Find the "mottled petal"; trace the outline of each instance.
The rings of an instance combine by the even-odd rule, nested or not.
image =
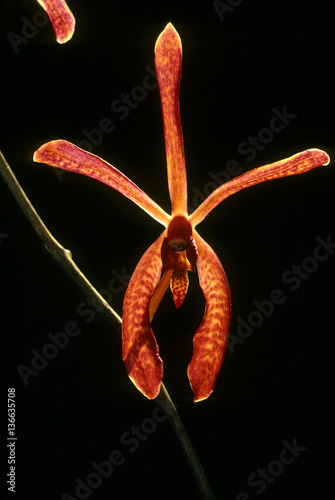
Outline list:
[[[155,47],[155,65],[160,94],[163,120],[167,165],[167,170],[169,190],[172,207],[172,216],[178,214],[187,215],[187,187],[185,162],[183,140],[179,107],[179,94],[182,58],[182,49],[180,37],[171,23],[169,23],[158,37]]]
[[[139,391],[150,399],[154,399],[159,393],[163,374],[163,366],[156,341],[149,320],[149,305],[160,278],[162,266],[161,253],[161,244],[166,235],[166,230],[144,254],[138,264],[131,278],[124,298],[123,309],[122,338],[123,357],[128,375]]]
[[[194,267],[188,259],[188,254],[186,250],[178,251],[173,251],[167,243],[167,240],[164,240],[161,253],[163,268],[163,272],[169,270],[173,270],[170,286],[174,303],[177,309],[182,305],[187,292],[189,283],[188,276],[188,271],[194,270]],[[176,239],[174,238],[169,242],[176,244]],[[167,232],[169,236],[169,226]],[[167,245],[167,254],[165,248]],[[183,244],[186,242],[182,239]],[[193,245],[195,241],[192,239]]]
[[[294,155],[286,159],[254,169],[231,180],[221,186],[211,193],[205,201],[188,217],[194,228],[198,224],[223,200],[241,190],[254,185],[267,181],[292,175],[300,174],[320,166],[327,165],[330,160],[328,155],[324,151],[316,149],[309,149]]]
[[[183,302],[185,298],[188,288],[189,284],[188,275],[187,269],[183,269],[181,270],[174,270],[173,273],[170,285],[174,303],[176,308],[179,309]]]
[[[231,314],[231,302],[228,282],[225,273],[219,260],[212,248],[194,231],[194,237],[197,247],[198,252],[197,265],[200,285],[204,294],[206,302],[205,314],[202,322],[196,332],[193,339],[193,355],[187,371],[189,380],[194,394],[194,401],[197,402],[205,399],[210,395],[213,390],[217,376],[220,370],[227,345]]]
[[[47,164],[61,169],[82,174],[100,181],[104,183],[118,191],[135,203],[152,217],[163,225],[167,225],[171,218],[167,213],[139,188],[123,174],[120,171],[97,156],[87,152],[69,142],[62,140],[55,140],[42,145],[34,154],[34,161]]]
[[[66,42],[72,38],[75,28],[75,19],[71,11],[64,0],[37,0],[38,2],[43,8],[46,11],[55,31],[56,37],[58,43],[62,44]]]

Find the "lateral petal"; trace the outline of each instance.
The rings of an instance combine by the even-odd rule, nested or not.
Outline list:
[[[180,38],[177,32],[171,23],[168,23],[164,30],[159,36],[156,42],[155,49],[155,65],[160,94],[164,131],[167,165],[167,171],[169,190],[172,207],[172,216],[179,214],[182,215],[187,215],[187,186],[185,161],[183,140],[179,106],[179,95],[182,59],[182,47]]]
[[[62,44],[66,42],[72,38],[75,28],[75,19],[71,11],[64,0],[37,0],[46,12],[53,26],[56,35],[56,39],[58,43]]]
[[[252,170],[233,179],[222,185],[209,195],[197,209],[189,216],[189,220],[194,227],[198,224],[223,200],[241,190],[260,183],[271,180],[284,177],[303,173],[320,166],[324,166],[328,164],[330,160],[328,155],[324,151],[316,149],[309,149],[282,160]]]
[[[210,395],[213,390],[217,376],[220,370],[224,356],[227,344],[231,317],[231,303],[229,285],[223,268],[218,258],[212,248],[194,231],[193,235],[196,243],[198,252],[197,265],[200,285],[204,294],[206,301],[206,306],[203,320],[196,332],[193,338],[193,355],[187,371],[188,376],[194,395],[194,401],[197,402],[205,399]]]
[[[125,294],[123,305],[122,340],[123,358],[129,377],[140,392],[150,399],[154,399],[159,394],[163,373],[163,365],[154,335],[150,325],[149,314],[149,305],[159,281],[162,267],[161,253],[161,246],[166,234],[166,230],[144,254],[138,264],[132,276]]]
[[[54,167],[88,176],[106,184],[118,191],[136,204],[156,220],[164,225],[168,224],[171,217],[157,204],[136,185],[117,169],[97,156],[90,153],[64,140],[55,140],[44,144],[34,153],[33,160],[36,162],[45,163]]]

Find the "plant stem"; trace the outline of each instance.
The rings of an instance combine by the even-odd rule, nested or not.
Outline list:
[[[34,229],[42,241],[45,247],[52,256],[65,270],[87,296],[94,297],[97,303],[101,305],[101,313],[110,324],[120,332],[120,327],[122,322],[121,318],[106,301],[93,286],[73,261],[71,252],[63,247],[54,237],[45,225],[41,219],[20,185],[3,155],[0,150],[0,172],[23,212]],[[202,500],[215,500],[215,497],[208,482],[203,469],[179,416],[170,396],[163,383],[157,399],[161,401],[165,408],[174,431],[188,462]]]
[[[186,458],[192,473],[200,495],[202,500],[217,500],[208,481],[203,468],[184,426],[164,384],[162,382],[161,390],[157,398],[168,408],[168,414],[170,422]]]

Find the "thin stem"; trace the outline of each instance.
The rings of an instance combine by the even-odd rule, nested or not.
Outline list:
[[[200,461],[195,451],[191,441],[181,420],[165,386],[162,384],[160,393],[156,399],[162,401],[167,409],[170,422],[184,453],[196,483],[200,496],[202,500],[217,500],[208,481]]]
[[[23,190],[0,150],[0,172],[16,200],[30,223],[42,241],[45,247],[52,256],[65,270],[77,284],[86,295],[95,298],[96,302],[100,304],[102,313],[106,320],[119,330],[122,322],[121,318],[105,300],[88,280],[75,263],[72,258],[71,252],[63,247],[54,237],[45,225],[41,219]],[[156,399],[161,402],[168,416],[192,472],[202,500],[215,500],[215,497],[208,482],[203,469],[170,396],[162,382],[161,391]]]

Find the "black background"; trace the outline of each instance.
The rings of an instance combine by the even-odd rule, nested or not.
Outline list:
[[[57,44],[50,22],[14,52],[7,33],[20,35],[26,19],[31,20],[41,8],[34,0],[6,1],[1,6],[1,149],[40,215],[98,290],[106,289],[113,271],[130,275],[143,252],[159,235],[162,227],[128,200],[99,182],[65,172],[61,183],[51,167],[31,162],[34,151],[47,140],[62,138],[78,143],[85,138],[82,131],[95,129],[103,118],[109,117],[116,126],[92,151],[116,166],[169,211],[163,135],[158,90],[152,90],[124,120],[110,109],[111,103],[141,84],[149,66],[154,68],[153,51],[156,38],[170,20],[181,36],[184,56],[180,99],[190,200],[212,180],[209,173],[224,171],[229,160],[237,160],[243,172],[314,146],[334,154],[334,106],[332,69],[334,65],[333,9],[329,2],[252,0],[235,2],[222,21],[211,2],[117,2],[72,0],[70,5],[77,22],[74,38],[63,46]],[[203,303],[196,276],[190,276],[190,288],[183,307],[176,313],[168,293],[153,323],[164,364],[164,381],[179,411],[218,499],[236,499],[243,490],[252,499],[327,498],[332,476],[331,416],[334,316],[334,252],[292,290],[293,282],[284,283],[282,275],[314,254],[318,238],[335,240],[334,166],[330,165],[305,174],[250,188],[223,202],[199,227],[199,232],[215,250],[225,268],[231,288],[233,311],[230,333],[235,336],[241,318],[247,320],[251,312],[277,288],[286,297],[243,343],[237,344],[227,354],[213,394],[207,401],[194,405],[185,372],[191,355],[193,334],[203,314]],[[137,498],[198,498],[193,479],[168,422],[162,422],[133,452],[119,440],[133,426],[146,425],[157,404],[146,400],[128,380],[121,358],[121,336],[97,315],[90,323],[75,311],[86,298],[45,250],[2,180],[0,186],[1,340],[4,370],[1,411],[5,416],[7,387],[16,388],[17,436],[16,499],[61,499],[63,493],[75,496],[76,477],[84,480],[93,470],[91,463],[107,460],[112,450],[120,450],[125,460],[88,498],[130,500]],[[30,367],[33,348],[40,352],[50,341],[47,334],[61,332],[69,321],[76,321],[81,331],[54,359],[25,385],[16,368],[21,364]],[[248,484],[249,476],[278,458],[285,441],[294,442],[307,448],[262,492]],[[270,124],[274,109],[284,110],[296,117],[250,160],[238,147]],[[124,285],[110,303],[121,314]],[[6,460],[6,425],[2,429],[2,457]],[[8,494],[3,478],[1,497]]]

